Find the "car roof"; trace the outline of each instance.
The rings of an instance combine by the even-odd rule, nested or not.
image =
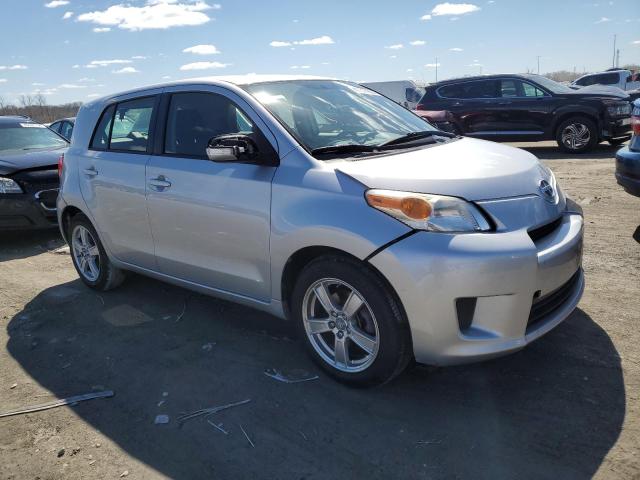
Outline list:
[[[153,89],[158,89],[176,86],[196,84],[207,84],[217,86],[231,85],[242,86],[270,82],[305,80],[337,80],[333,78],[308,75],[265,74],[252,74],[240,75],[216,76],[197,77],[156,84],[149,85],[125,91],[115,93],[95,100],[86,104],[102,103],[113,98],[131,94],[140,93]]]
[[[529,80],[534,80],[539,75],[531,74],[491,74],[471,76],[459,77],[443,80],[432,84],[428,87],[437,87],[454,83],[458,83],[467,81],[488,80],[506,78],[517,78]]]

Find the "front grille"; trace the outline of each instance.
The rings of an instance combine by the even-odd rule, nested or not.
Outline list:
[[[531,230],[527,232],[534,243],[540,240],[555,231],[559,227],[562,222],[562,217],[560,217],[555,220],[551,222]]]
[[[534,299],[527,324],[527,329],[533,326],[561,307],[568,299],[574,291],[575,287],[579,280],[580,276],[580,270],[578,270],[567,282],[557,289],[543,297]]]

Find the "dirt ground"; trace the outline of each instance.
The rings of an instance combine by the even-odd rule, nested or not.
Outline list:
[[[301,479],[365,478],[391,479],[522,478],[540,479],[601,478],[640,479],[640,200],[623,192],[614,181],[613,147],[604,146],[584,157],[567,158],[549,143],[527,147],[553,169],[566,192],[583,206],[586,219],[585,269],[588,287],[578,309],[558,328],[517,354],[480,364],[439,369],[415,367],[382,389],[356,390],[337,384],[317,370],[294,339],[289,324],[262,313],[134,275],[118,290],[98,295],[81,285],[67,255],[50,252],[63,244],[55,232],[0,236],[0,412],[84,393],[113,389],[115,396],[36,413],[0,418],[0,479],[236,478]],[[208,417],[228,432],[227,436],[201,417],[179,425],[178,414],[247,399],[251,402]],[[267,367],[287,371],[301,369],[320,376],[318,380],[295,384],[280,383],[262,374]],[[169,414],[169,424],[154,424],[157,414]]]

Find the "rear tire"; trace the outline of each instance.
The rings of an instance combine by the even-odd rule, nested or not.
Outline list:
[[[587,117],[579,116],[574,116],[563,121],[557,126],[556,133],[556,141],[561,150],[568,153],[583,153],[593,149],[598,142],[598,132],[595,123]]]
[[[106,291],[117,287],[125,280],[125,273],[113,265],[107,255],[95,229],[87,217],[82,214],[77,214],[71,219],[68,234],[71,257],[75,268],[81,279],[88,287],[100,291]]]
[[[390,381],[405,369],[413,357],[409,325],[399,303],[390,289],[377,274],[361,262],[344,256],[331,254],[323,256],[309,263],[298,276],[291,298],[291,313],[296,326],[308,352],[316,364],[336,380],[355,386],[371,386],[380,385]]]

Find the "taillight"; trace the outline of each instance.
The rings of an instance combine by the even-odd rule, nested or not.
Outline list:
[[[57,167],[58,165],[58,174],[61,179],[62,175],[64,164],[64,154],[61,154],[59,157]]]
[[[633,116],[631,119],[632,130],[633,130],[634,135],[640,136],[640,116]]]

